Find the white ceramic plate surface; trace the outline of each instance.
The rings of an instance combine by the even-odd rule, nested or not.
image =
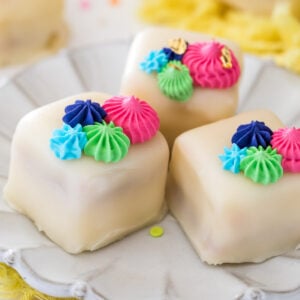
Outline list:
[[[175,220],[169,214],[161,223],[165,230],[163,237],[154,239],[148,235],[149,227],[141,230],[118,242],[95,252],[76,255],[67,254],[36,229],[28,219],[9,208],[0,195],[0,260],[15,268],[31,286],[41,291],[54,296],[76,296],[84,299],[127,300],[161,300],[165,299],[178,300],[210,299],[235,300],[286,299],[293,300],[300,299],[300,251],[296,250],[283,256],[273,258],[261,264],[245,264],[217,266],[208,266],[198,258]],[[1,191],[7,179],[11,138],[18,120],[27,112],[39,106],[73,94],[92,90],[118,94],[118,89],[130,42],[126,41],[116,41],[69,51],[37,63],[6,82],[0,89],[0,185]],[[245,71],[241,82],[239,112],[256,108],[270,108],[288,125],[300,126],[300,77],[276,67],[269,61],[265,61],[249,56],[245,56]]]

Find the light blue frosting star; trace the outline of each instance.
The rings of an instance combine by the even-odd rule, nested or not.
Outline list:
[[[220,160],[222,161],[223,169],[229,171],[236,174],[240,172],[240,163],[243,157],[244,158],[247,154],[247,149],[246,147],[241,149],[239,147],[237,144],[233,143],[231,148],[224,147],[224,154],[220,155],[219,156]]]
[[[158,50],[160,51],[155,50],[154,51],[150,51],[150,52],[143,62],[140,63],[140,69],[144,71],[149,74],[155,71],[158,72],[160,72],[163,67],[168,63],[168,58],[166,54],[165,54],[163,50]]]
[[[79,159],[82,154],[82,150],[87,142],[86,133],[82,131],[82,127],[79,123],[73,128],[67,124],[63,124],[63,128],[54,130],[52,136],[50,140],[50,148],[54,153],[57,158],[64,160]]]

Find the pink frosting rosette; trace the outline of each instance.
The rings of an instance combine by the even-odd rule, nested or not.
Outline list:
[[[300,128],[292,128],[282,128],[277,130],[273,132],[271,143],[272,147],[277,149],[277,152],[283,156],[282,161],[282,166],[285,172],[300,172]]]
[[[233,52],[227,46],[215,41],[209,42],[201,42],[189,44],[182,61],[189,69],[194,85],[209,88],[228,88],[234,85],[238,81],[240,74],[240,66]]]
[[[122,127],[124,132],[129,138],[132,144],[142,143],[150,139],[155,135],[159,128],[160,122],[157,114],[155,110],[147,103],[133,96],[124,97],[122,96],[115,96],[105,101],[102,107],[106,111],[107,115],[105,119],[107,123],[108,122],[113,121],[115,125]]]

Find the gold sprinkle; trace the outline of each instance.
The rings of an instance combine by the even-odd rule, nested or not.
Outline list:
[[[168,45],[173,52],[180,55],[184,54],[187,48],[187,44],[185,40],[182,38],[173,38],[175,39],[171,39],[168,41]]]
[[[226,46],[221,49],[221,54],[222,54],[220,58],[222,63],[223,68],[229,69],[232,68],[232,59],[231,54],[229,49]]]
[[[181,68],[177,65],[173,63],[169,63],[168,66],[174,68],[176,70],[181,71]]]

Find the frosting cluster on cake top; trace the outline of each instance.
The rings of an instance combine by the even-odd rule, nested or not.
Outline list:
[[[223,169],[236,174],[242,171],[245,176],[257,183],[268,184],[276,182],[283,176],[284,172],[289,172],[296,173],[300,172],[300,129],[295,127],[289,128],[281,128],[273,132],[264,122],[258,121],[252,121],[247,124],[243,124],[238,127],[231,140],[232,144],[231,148],[224,147],[224,153],[219,156],[223,166]]]
[[[90,99],[86,100],[77,100],[72,104],[65,107],[65,114],[62,118],[63,124],[61,128],[54,130],[50,139],[50,148],[54,153],[56,157],[62,160],[69,160],[82,158],[82,151],[85,155],[94,157],[95,161],[102,161],[106,163],[117,162],[124,158],[128,152],[130,145],[145,142],[149,140],[155,135],[159,128],[160,122],[157,113],[148,103],[133,96],[116,96],[106,100],[102,107],[98,102],[94,102]]]
[[[140,64],[140,69],[149,74],[154,72],[158,73],[157,79],[159,88],[165,95],[174,100],[182,102],[187,101],[193,94],[194,87],[212,88],[223,89],[233,86],[238,80],[240,76],[240,66],[233,52],[227,46],[216,41],[189,43],[180,37],[169,40],[169,47],[165,47],[159,50],[152,50]]]

